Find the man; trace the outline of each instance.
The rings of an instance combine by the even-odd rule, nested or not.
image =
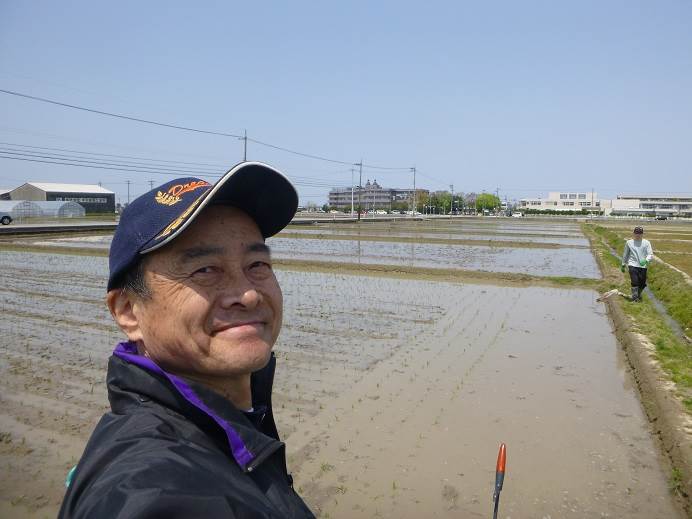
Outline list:
[[[282,293],[272,270],[269,250],[263,241],[287,225],[297,210],[297,192],[281,173],[262,163],[245,162],[234,167],[213,185],[196,178],[175,179],[137,198],[123,213],[110,249],[107,303],[113,318],[129,340],[118,345],[108,365],[107,384],[112,411],[101,418],[73,475],[60,512],[62,518],[138,518],[153,517],[256,518],[315,517],[294,490],[286,468],[284,444],[279,440],[271,409],[271,391],[275,362],[272,350],[282,323]]]
[[[647,268],[649,264],[653,259],[653,251],[650,242],[643,238],[643,228],[638,226],[633,229],[633,238],[626,242],[622,258],[621,271],[624,272],[627,265],[631,281],[631,300],[635,302],[641,302],[642,292],[646,286],[647,276]]]

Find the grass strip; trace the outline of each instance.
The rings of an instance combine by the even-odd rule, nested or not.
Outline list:
[[[692,277],[692,253],[673,253],[655,252],[656,256],[668,263],[685,272]]]
[[[655,356],[663,369],[676,385],[676,392],[688,413],[692,414],[692,348],[676,335],[670,328],[649,299],[645,298],[641,303],[632,303],[628,301],[622,301],[622,308],[625,314],[632,319],[633,331],[646,336],[655,347]],[[628,277],[619,271],[620,260],[611,254],[608,246],[613,248],[622,246],[621,238],[611,231],[600,227],[585,226],[585,233],[591,236],[594,249],[600,260],[606,290],[616,288],[625,293],[629,293],[630,285]],[[651,275],[649,284],[658,276],[657,290],[650,286],[655,295],[662,301],[671,315],[675,318],[661,294],[677,289],[683,292],[687,290],[687,297],[690,297],[691,290],[680,274],[662,265],[652,264],[655,268]],[[691,310],[692,305],[688,305],[687,312]],[[681,305],[681,301],[675,301],[676,305]],[[677,283],[672,285],[671,278]],[[675,306],[678,311],[682,310]]]
[[[670,316],[678,322],[687,336],[692,335],[692,288],[681,274],[658,262],[653,262],[649,267],[647,282],[654,295],[662,302]],[[624,247],[623,237],[612,230],[601,226],[585,226],[585,233],[590,229],[602,240],[620,255]],[[620,263],[617,258],[612,258],[618,268]],[[629,283],[625,282],[626,287],[629,291]],[[627,277],[622,275],[623,280]]]

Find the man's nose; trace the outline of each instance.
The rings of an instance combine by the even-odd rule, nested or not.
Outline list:
[[[243,275],[241,276],[235,276],[231,279],[227,279],[226,287],[221,288],[222,293],[220,297],[220,303],[223,308],[230,308],[235,305],[239,305],[248,309],[252,309],[258,306],[262,300],[262,296],[253,283],[252,283]]]

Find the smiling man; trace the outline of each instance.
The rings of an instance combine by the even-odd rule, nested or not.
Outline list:
[[[287,225],[297,209],[297,191],[281,173],[262,163],[244,162],[233,168],[214,185],[195,178],[173,180],[139,197],[125,209],[111,246],[107,301],[111,314],[129,341],[118,344],[108,365],[107,384],[112,411],[100,420],[69,483],[60,517],[154,517],[257,518],[314,517],[295,491],[286,468],[284,444],[279,441],[270,403],[275,361],[272,351],[282,323],[282,293],[272,269],[270,251],[263,241]]]

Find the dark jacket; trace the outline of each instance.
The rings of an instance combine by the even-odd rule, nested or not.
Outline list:
[[[271,393],[275,363],[273,355],[267,367],[252,376],[253,407],[257,412],[248,415],[236,409],[229,401],[212,391],[164,372],[150,361],[135,355],[130,343],[122,343],[109,361],[107,383],[112,412],[104,415],[91,436],[64,499],[59,518],[196,518],[301,518],[314,516],[292,488],[292,480],[286,469],[284,444],[279,441],[271,407]]]

